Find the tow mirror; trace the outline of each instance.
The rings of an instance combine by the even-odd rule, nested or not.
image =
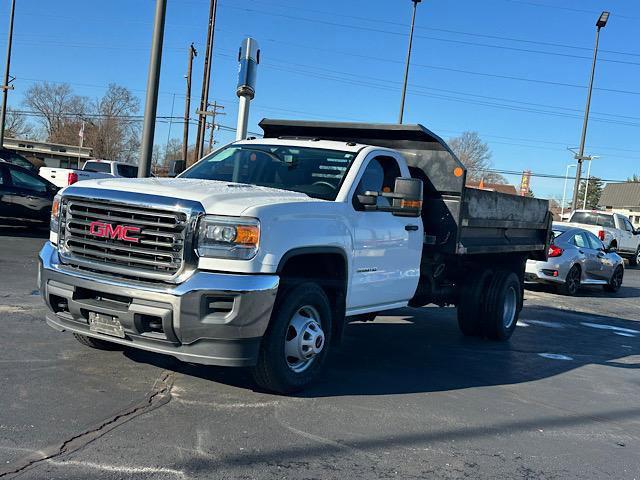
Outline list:
[[[388,212],[398,216],[415,217],[419,217],[422,211],[423,191],[423,185],[421,180],[412,178],[398,177],[395,181],[394,192],[383,192],[367,191],[362,195],[357,196],[359,202],[365,211],[375,211],[373,210]],[[378,201],[378,196],[388,200],[388,205],[382,205]]]

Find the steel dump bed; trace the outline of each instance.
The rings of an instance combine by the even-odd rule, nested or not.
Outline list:
[[[424,248],[426,252],[461,255],[526,252],[533,259],[545,259],[550,237],[551,215],[548,209],[548,201],[466,187],[467,169],[440,137],[421,125],[409,125],[300,121],[264,119],[260,124],[266,138],[314,138],[341,141],[390,148],[401,152],[408,163],[412,176],[421,179],[424,185],[423,221],[425,230]]]

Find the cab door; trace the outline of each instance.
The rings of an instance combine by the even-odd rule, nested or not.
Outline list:
[[[634,233],[634,229],[631,223],[626,218],[622,216],[617,216],[621,226],[623,241],[621,246],[621,250],[628,252],[635,253],[636,245]]]
[[[356,186],[350,193],[353,211],[353,271],[347,304],[348,308],[363,311],[375,311],[376,307],[394,304],[405,304],[414,294],[418,285],[423,238],[423,226],[420,218],[400,217],[389,212],[375,211],[366,211],[356,197],[366,191],[384,192],[393,190],[396,178],[402,176],[409,177],[408,171],[402,172],[399,164],[394,157],[383,155],[377,155],[373,152],[364,162],[361,177],[354,182]],[[384,198],[378,197],[379,204],[389,201]]]

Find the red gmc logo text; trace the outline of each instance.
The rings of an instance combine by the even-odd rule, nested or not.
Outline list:
[[[119,225],[114,226],[112,224],[94,221],[95,222],[91,222],[89,232],[90,234],[98,237],[114,239],[135,243],[139,243],[139,238],[129,236],[130,234],[139,233],[141,229],[133,226]]]

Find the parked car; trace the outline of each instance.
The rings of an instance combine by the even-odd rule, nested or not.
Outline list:
[[[37,174],[39,169],[32,163],[23,156],[14,151],[4,148],[0,148],[0,162],[5,162],[20,166],[29,170]]]
[[[111,179],[90,180],[65,188],[56,199],[59,214],[52,216],[51,235],[40,254],[40,289],[48,310],[45,318],[52,328],[73,332],[81,343],[96,348],[107,348],[113,343],[168,354],[188,362],[252,368],[256,383],[272,391],[289,392],[303,389],[317,377],[331,347],[339,342],[349,318],[375,317],[376,313],[406,306],[457,305],[459,329],[466,335],[505,341],[513,335],[523,303],[522,293],[526,259],[545,259],[550,239],[551,216],[547,201],[465,187],[466,169],[441,138],[420,125],[393,125],[262,120],[265,138],[237,141],[212,153],[175,178]]]
[[[126,178],[133,178],[137,177],[138,170],[137,166],[128,163],[95,159],[97,160],[87,160],[81,170],[75,169],[44,167],[40,168],[39,173],[42,177],[53,183],[60,188],[73,184],[80,181],[92,179],[121,177]]]
[[[59,189],[54,185],[27,169],[10,163],[0,162],[0,217],[11,218],[28,219],[49,222],[53,200]]]
[[[601,285],[608,292],[617,292],[622,285],[624,273],[624,260],[616,253],[615,248],[605,246],[602,241],[589,231],[566,224],[554,223],[552,228],[553,234],[553,240],[549,248],[547,261],[528,260],[526,267],[526,280],[556,285],[562,293],[569,295],[576,295],[581,286],[592,285]]]
[[[620,256],[629,260],[629,264],[633,266],[640,264],[640,230],[636,230],[628,218],[620,214],[606,211],[588,210],[576,210],[571,215],[567,223],[589,231],[593,233],[604,243],[607,248],[615,248]]]

